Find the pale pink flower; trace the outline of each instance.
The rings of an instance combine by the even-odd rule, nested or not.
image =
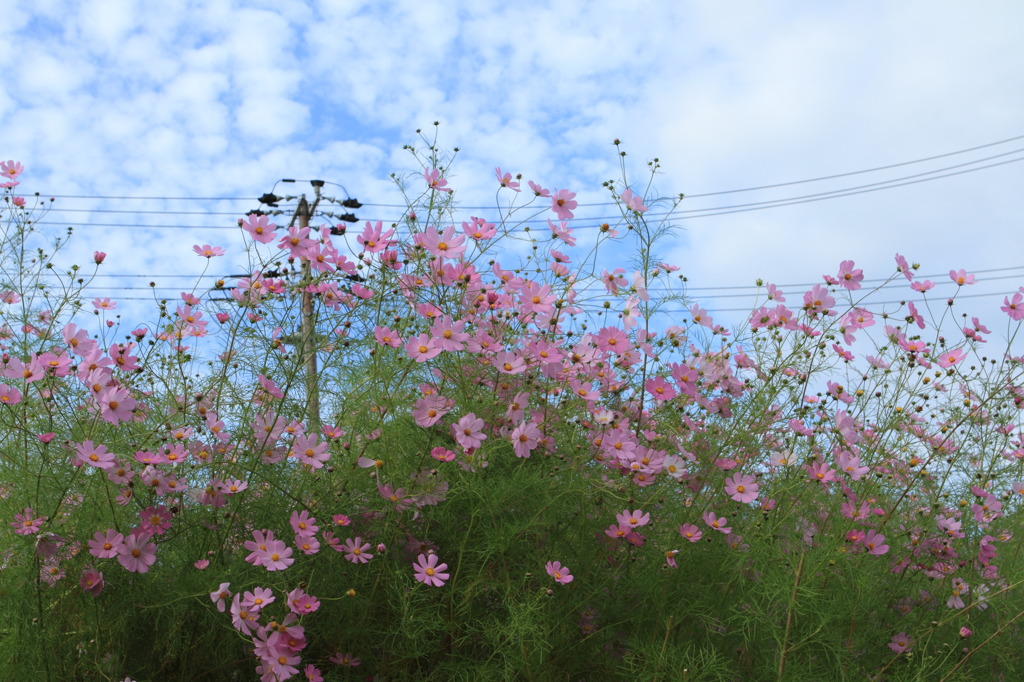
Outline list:
[[[547,561],[545,568],[546,572],[559,584],[567,584],[573,581],[574,577],[567,567],[562,566],[560,562],[556,561]]]
[[[755,478],[749,475],[736,474],[731,477],[726,479],[725,486],[725,492],[735,501],[740,502],[745,504],[754,501],[757,497],[758,485]]]
[[[146,573],[156,560],[156,545],[150,541],[151,535],[145,532],[130,533],[118,547],[117,559],[125,569],[132,572]]]
[[[438,563],[438,556],[432,553],[428,555],[419,554],[413,565],[416,580],[425,584],[432,586],[443,586],[449,577],[449,574],[444,572],[449,566],[445,563]]]
[[[370,561],[374,555],[369,553],[370,544],[362,541],[362,538],[358,536],[354,538],[347,538],[343,546],[337,551],[345,551],[345,559],[357,564],[363,563],[364,564]]]

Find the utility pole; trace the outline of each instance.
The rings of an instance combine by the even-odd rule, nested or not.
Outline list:
[[[293,341],[298,350],[300,363],[304,365],[307,400],[307,424],[311,432],[319,433],[321,429],[321,412],[318,362],[317,355],[322,337],[317,332],[313,292],[309,290],[313,280],[313,274],[308,259],[303,259],[299,284],[302,288],[300,309],[301,317],[301,331]],[[289,224],[289,229],[297,224],[300,229],[310,228],[310,221],[322,200],[340,205],[346,208],[357,209],[363,205],[355,199],[350,197],[340,201],[336,198],[323,196],[321,191],[327,182],[313,179],[309,181],[315,192],[315,200],[311,205],[304,194],[298,197],[299,202]],[[293,200],[294,196],[279,197],[270,192],[259,198],[260,203],[274,208],[280,200]],[[324,215],[347,222],[356,222],[357,218],[352,213],[336,214],[327,211]],[[330,229],[331,234],[344,234],[344,227]],[[278,182],[293,183],[297,181],[289,178]]]
[[[321,427],[321,423],[316,340],[316,326],[314,316],[313,293],[308,289],[312,282],[312,270],[308,260],[303,260],[300,282],[303,286],[301,305],[301,347],[300,357],[305,361],[305,381],[307,397],[307,419],[311,432],[319,434]],[[310,218],[320,201],[323,182],[314,180],[312,184],[316,193],[316,198],[312,206],[308,204],[305,195],[301,197],[295,214],[300,228],[308,228]]]

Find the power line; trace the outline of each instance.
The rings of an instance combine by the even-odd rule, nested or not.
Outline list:
[[[1024,156],[986,165],[938,175],[932,175],[946,168],[865,185],[851,187],[815,194],[727,206],[648,214],[648,217],[664,217],[677,216],[689,220],[810,203],[885,190],[933,181],[1024,161]],[[224,229],[237,229],[236,225],[183,225],[104,223],[85,223],[81,227],[131,228],[148,229],[199,229],[203,230]],[[595,218],[587,217],[586,221],[595,221],[595,224],[570,226],[574,230],[602,229],[604,224],[596,224],[597,220],[615,221],[623,216],[603,216]],[[517,225],[529,224],[545,225],[548,219],[529,219],[517,221]],[[32,224],[67,226],[66,222],[52,221],[36,221]],[[139,213],[146,213],[164,215],[176,215],[182,212],[144,211]],[[369,218],[369,221],[393,222],[390,218]],[[975,161],[948,167],[947,170],[977,163]],[[238,215],[235,213],[218,213],[222,215]],[[211,215],[207,212],[197,212],[204,215]],[[1007,153],[1019,153],[1022,149]],[[81,212],[92,212],[86,208]]]
[[[796,181],[714,192],[686,195],[690,198],[696,198],[762,190],[809,183],[875,172],[945,158],[1024,139],[1024,135],[1021,135],[969,148],[923,158],[856,171],[830,175]]]
[[[749,187],[710,192],[687,194],[688,199],[699,198],[755,191],[804,184],[882,171],[905,166],[912,165],[963,154],[1024,139],[1024,134],[976,146],[922,158],[865,169],[792,181]],[[256,197],[194,197],[71,195],[37,193],[41,195],[69,199],[124,200],[183,201],[255,201]],[[408,208],[404,205],[365,203],[364,206],[382,208]],[[463,210],[491,210],[495,206],[462,206]],[[617,202],[595,202],[579,206],[614,206]],[[962,165],[981,162],[979,160]]]

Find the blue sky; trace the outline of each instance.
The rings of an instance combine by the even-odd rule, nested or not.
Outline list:
[[[21,160],[28,169],[21,189],[60,197],[46,221],[75,227],[81,262],[97,247],[109,253],[106,274],[161,276],[160,286],[190,288],[205,262],[191,254],[192,243],[239,244],[233,218],[256,206],[252,201],[171,201],[62,198],[66,196],[257,197],[283,177],[337,181],[367,205],[358,217],[394,221],[399,199],[389,174],[415,169],[402,144],[417,142],[414,131],[441,121],[439,145],[460,148],[451,183],[465,206],[494,205],[496,165],[550,187],[572,189],[585,202],[608,201],[600,182],[619,177],[613,139],[623,140],[630,176],[642,184],[647,160],[658,156],[663,167],[653,186],[661,195],[696,195],[838,174],[928,157],[1024,135],[1024,5],[1014,2],[703,3],[660,0],[634,4],[601,0],[515,3],[401,1],[135,2],[128,0],[8,0],[0,56],[0,157]],[[1024,284],[1019,201],[1024,162],[933,181],[800,205],[699,218],[679,216],[680,233],[662,254],[686,273],[694,296],[711,311],[748,308],[753,298],[722,298],[759,278],[782,284],[810,284],[851,258],[873,279],[891,275],[896,251],[922,264],[921,274],[942,274],[953,268],[980,271],[976,307],[994,320],[1003,295]],[[679,209],[693,210],[798,196],[888,180],[1024,148],[1024,139],[974,152],[887,171],[760,191],[687,199]],[[109,277],[95,294],[130,298],[133,292],[112,287],[146,281]],[[609,211],[595,207],[577,214],[581,222]],[[217,263],[225,275],[243,266],[239,261]],[[144,228],[146,224],[198,226],[190,229]],[[933,291],[941,300],[954,289],[947,283]],[[74,209],[117,209],[128,213],[78,212]],[[911,297],[905,289],[880,300]]]

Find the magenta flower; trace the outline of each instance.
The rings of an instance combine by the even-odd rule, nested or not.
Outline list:
[[[99,595],[105,586],[103,573],[95,570],[87,569],[82,572],[80,579],[80,586],[85,593],[90,594],[94,597]]]
[[[146,573],[151,565],[156,562],[156,545],[150,541],[151,535],[145,532],[130,533],[118,547],[118,560],[125,569],[131,572]]]
[[[547,561],[545,568],[547,573],[558,583],[563,584],[567,584],[573,581],[574,577],[568,568],[561,565],[561,563],[557,561]]]
[[[745,504],[754,501],[757,497],[758,485],[753,477],[749,475],[744,475],[736,474],[726,480],[725,485],[725,492],[735,501],[740,502]]]
[[[428,555],[419,554],[413,565],[416,580],[431,586],[443,586],[449,577],[449,574],[444,572],[449,566],[445,563],[438,564],[438,556],[432,553]]]

